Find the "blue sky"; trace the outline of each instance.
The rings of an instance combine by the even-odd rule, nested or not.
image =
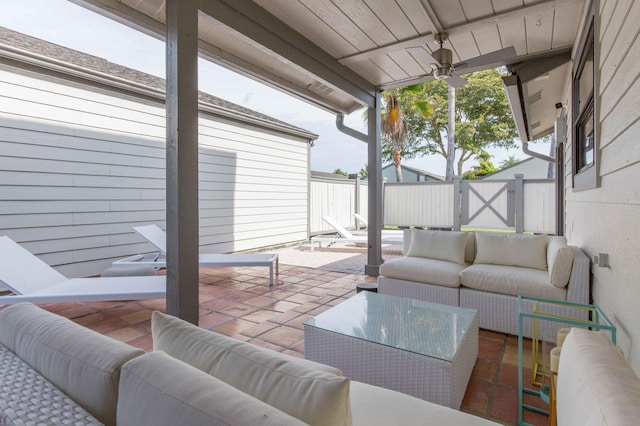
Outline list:
[[[0,0],[0,25],[42,39],[100,57],[119,64],[162,77],[165,71],[163,42],[101,16],[65,0]],[[200,59],[199,72],[199,86],[200,90],[271,116],[316,133],[319,137],[311,151],[311,170],[330,172],[337,168],[353,173],[359,171],[367,161],[367,150],[365,144],[339,132],[335,126],[335,116],[298,99],[207,61]],[[445,160],[440,155],[405,161],[404,163],[441,175],[445,174]],[[518,149],[508,151],[491,149],[492,161],[497,165],[511,154],[522,159],[527,157]],[[349,126],[359,129],[364,129],[361,112],[355,112],[345,119]],[[472,166],[472,160],[464,164],[466,169]]]

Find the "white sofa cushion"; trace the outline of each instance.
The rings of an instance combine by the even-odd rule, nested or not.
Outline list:
[[[640,380],[621,353],[611,342],[607,332],[597,332],[574,328],[565,339],[561,352],[559,366],[557,388],[557,413],[558,425],[562,426],[637,425],[640,418]]]
[[[465,248],[465,262],[469,264],[473,263],[475,258],[476,248],[475,236],[475,232],[466,232],[467,236],[467,242]],[[403,229],[403,254],[406,256],[408,252],[411,245],[412,239],[412,235],[413,229]]]
[[[491,264],[523,267],[543,270],[547,271],[547,241],[548,237],[545,235],[533,235],[505,234],[481,232],[476,232],[476,241],[477,251],[474,264]]]
[[[465,264],[465,249],[467,241],[467,235],[465,232],[443,231],[427,231],[412,229],[411,243],[406,256],[413,257],[417,257],[441,260],[452,262],[459,264]]]
[[[443,406],[422,400],[409,395],[359,382],[351,381],[350,398],[354,424],[360,425],[375,426],[401,425],[406,426],[421,425],[453,425],[460,426],[483,425],[498,425],[491,421]]]
[[[117,410],[117,424],[123,426],[187,425],[192,426],[227,425],[233,424],[246,425],[304,425],[301,421],[207,374],[160,351],[156,351],[130,361],[122,369],[122,376],[120,382],[120,399]]]
[[[92,331],[58,315],[49,312],[29,303],[20,303],[0,311],[0,342],[31,366],[100,421],[108,425],[114,425],[116,421],[116,407],[118,399],[118,385],[121,367],[129,360],[144,354],[144,351]]]
[[[173,357],[179,359],[276,408],[307,423],[321,425],[351,425],[351,417],[349,399],[349,379],[317,368],[318,364],[299,361],[294,362],[275,352],[210,331],[200,328],[180,319],[155,311],[152,316],[152,333],[155,350],[161,350]]]
[[[566,238],[563,236],[553,236],[549,238],[547,252],[547,261],[549,269],[549,278],[552,285],[562,288],[568,284],[571,274],[573,262],[573,252],[570,247],[567,246]]]
[[[474,264],[465,269],[461,273],[461,282],[462,286],[478,290],[489,292],[516,296],[519,295],[528,296],[558,300],[566,300],[566,289],[556,287],[550,284],[547,271],[535,269],[511,266],[480,264]]]
[[[413,257],[401,257],[389,260],[383,263],[380,268],[380,274],[385,277],[403,280],[437,285],[456,288],[460,286],[460,273],[466,266],[441,260]]]

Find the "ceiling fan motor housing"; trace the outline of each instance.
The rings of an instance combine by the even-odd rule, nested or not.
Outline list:
[[[444,79],[448,78],[453,70],[452,61],[452,51],[444,48],[440,48],[432,53],[433,58],[437,60],[439,64],[434,70],[433,76],[437,79]]]

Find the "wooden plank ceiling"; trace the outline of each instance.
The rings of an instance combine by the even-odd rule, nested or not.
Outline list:
[[[201,40],[201,53],[209,59],[315,103],[333,112],[350,113],[369,101],[358,93],[432,79],[432,68],[425,59],[441,46],[433,40],[437,33],[449,33],[444,47],[451,50],[454,64],[502,49],[513,47],[516,54],[487,65],[512,64],[568,50],[574,45],[585,0],[242,0],[200,0],[199,36]],[[165,12],[165,0],[72,0],[132,25],[162,35]]]

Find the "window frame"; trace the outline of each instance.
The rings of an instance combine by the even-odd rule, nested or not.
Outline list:
[[[595,15],[595,4],[592,0],[583,30],[572,74],[572,163],[573,191],[590,190],[599,186],[598,162],[599,132],[596,96],[597,92],[597,72],[598,56],[595,42],[597,31]],[[593,86],[590,95],[582,102],[587,104],[581,111],[579,106],[580,89],[579,84],[586,63],[591,51],[593,60]],[[591,164],[581,167],[581,162],[584,152],[583,140],[579,137],[583,134],[582,130],[586,124],[586,120],[591,114],[593,118],[593,160]]]

